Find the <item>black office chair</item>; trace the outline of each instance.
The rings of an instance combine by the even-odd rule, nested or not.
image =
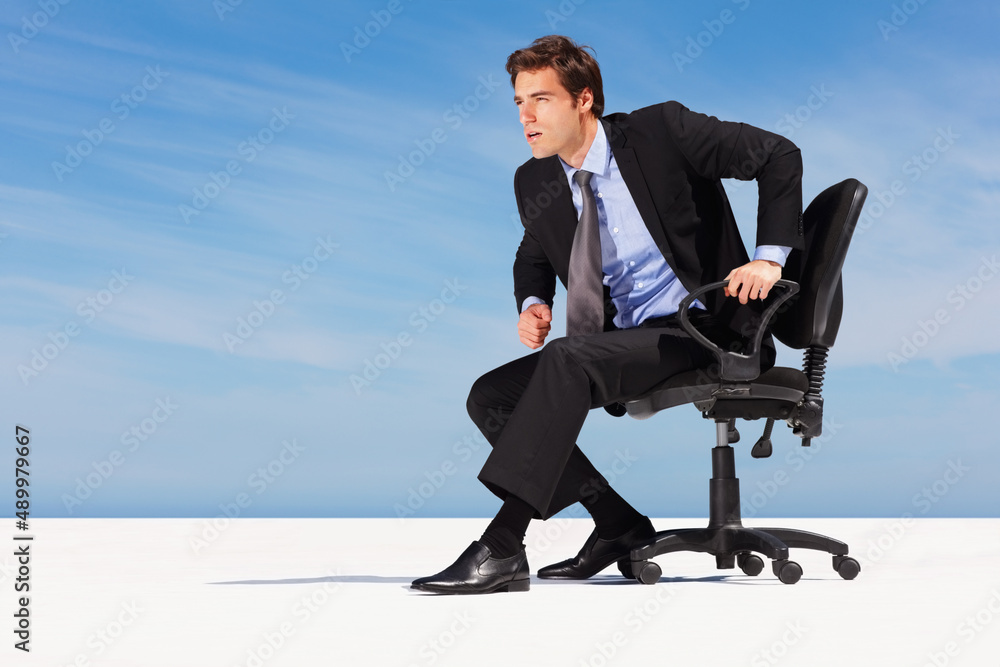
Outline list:
[[[665,408],[691,403],[716,425],[716,445],[712,452],[709,527],[702,529],[677,529],[658,532],[654,538],[631,552],[630,559],[618,562],[623,575],[651,585],[660,578],[661,568],[649,559],[676,550],[713,553],[719,569],[731,569],[737,564],[747,575],[755,576],[763,570],[764,562],[754,551],[772,559],[772,570],[782,583],[795,584],[803,574],[800,566],[789,558],[788,548],[804,548],[825,551],[833,555],[833,568],[845,579],[854,579],[861,570],[858,561],[849,557],[846,543],[815,533],[791,529],[743,527],[741,520],[739,487],[731,444],[739,440],[734,421],[767,419],[763,435],[750,452],[756,459],[771,456],[770,434],[775,420],[785,420],[808,447],[812,438],[821,435],[823,414],[822,387],[828,350],[834,343],[842,316],[842,287],[841,272],[848,246],[867,193],[867,187],[851,178],[822,191],[803,213],[804,249],[790,254],[775,293],[761,313],[746,354],[722,349],[693,327],[686,309],[702,294],[726,286],[726,281],[706,285],[690,294],[680,305],[679,319],[684,329],[715,354],[719,364],[674,376],[644,396],[625,404],[628,415],[642,420]],[[805,350],[803,370],[775,367],[760,373],[761,340],[768,326],[778,340],[792,348]]]

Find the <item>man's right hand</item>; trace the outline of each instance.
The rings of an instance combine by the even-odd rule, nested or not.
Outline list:
[[[518,326],[519,337],[522,343],[532,349],[536,349],[542,346],[551,328],[552,315],[550,307],[542,302],[531,305],[521,313]]]

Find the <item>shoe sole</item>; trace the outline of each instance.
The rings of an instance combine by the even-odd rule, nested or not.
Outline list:
[[[438,594],[464,595],[485,594],[504,592],[525,592],[530,590],[530,579],[518,579],[503,584],[493,589],[477,591],[478,590],[468,590],[444,588],[439,588],[427,586],[417,586],[411,585],[411,589]]]
[[[617,562],[625,561],[629,561],[630,557],[628,554],[622,557],[616,557],[609,561],[599,569],[590,574],[585,575],[581,574],[574,575],[558,574],[543,574],[540,570],[536,576],[541,579],[556,580],[586,580],[598,574]]]

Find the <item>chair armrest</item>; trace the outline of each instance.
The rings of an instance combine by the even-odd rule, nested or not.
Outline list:
[[[749,382],[760,376],[760,348],[763,337],[771,320],[781,306],[799,291],[799,285],[794,281],[779,279],[773,287],[783,288],[785,292],[780,295],[765,309],[755,330],[750,332],[751,342],[749,353],[745,355],[721,348],[696,329],[689,319],[689,307],[701,294],[728,286],[728,280],[711,283],[698,288],[682,300],[679,306],[678,319],[683,329],[699,343],[713,353],[720,362],[720,379],[724,382]]]

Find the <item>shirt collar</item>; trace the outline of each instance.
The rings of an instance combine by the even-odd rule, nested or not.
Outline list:
[[[580,169],[590,172],[603,177],[608,177],[610,172],[610,162],[611,154],[603,124],[598,120],[597,131],[583,163]],[[572,182],[572,178],[577,170],[559,158],[561,164],[564,169],[568,179]]]

